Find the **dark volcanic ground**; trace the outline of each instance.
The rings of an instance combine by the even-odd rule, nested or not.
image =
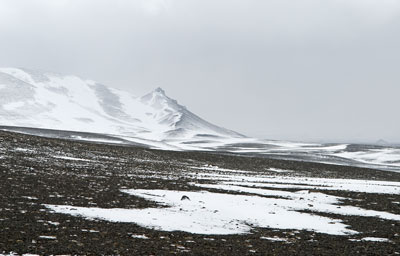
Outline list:
[[[348,255],[352,254],[367,255],[400,255],[400,222],[369,217],[340,216],[352,229],[362,233],[350,237],[329,235],[307,231],[255,228],[250,235],[199,235],[182,232],[166,232],[143,228],[135,224],[115,223],[98,220],[93,220],[53,213],[46,209],[42,204],[53,204],[109,208],[135,208],[156,207],[155,203],[123,193],[119,190],[124,188],[190,190],[200,190],[188,183],[199,182],[186,174],[192,166],[214,165],[225,168],[253,171],[276,175],[297,175],[311,177],[350,178],[395,181],[400,182],[400,173],[396,173],[359,168],[312,163],[226,155],[213,153],[160,151],[133,147],[106,145],[45,138],[0,131],[0,231],[0,254],[16,253],[47,254],[81,254],[162,255],[177,254],[200,255]],[[400,195],[373,194],[337,191],[325,191],[323,193],[357,199],[345,203],[368,209],[400,214],[400,203]],[[357,240],[363,237],[375,237],[388,238],[391,242],[350,241],[350,238]],[[273,168],[294,170],[294,173],[271,173],[268,168]],[[276,236],[287,239],[287,241],[271,241],[260,238]],[[336,215],[317,213],[322,216],[334,217]],[[148,239],[138,238],[134,235],[145,235]],[[79,161],[67,157],[87,159]]]

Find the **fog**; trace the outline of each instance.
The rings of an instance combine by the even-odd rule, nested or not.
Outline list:
[[[245,134],[262,138],[304,141],[353,142],[374,142],[380,139],[400,143],[400,71],[400,1],[392,0],[222,0],[136,0],[1,0],[0,5],[0,67],[23,67],[76,75],[129,91],[139,96],[161,86],[169,96],[208,121]]]

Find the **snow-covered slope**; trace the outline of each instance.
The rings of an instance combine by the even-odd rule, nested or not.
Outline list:
[[[0,126],[11,126],[37,128],[102,134],[96,137],[87,135],[83,136],[70,133],[67,137],[75,139],[114,143],[134,143],[160,149],[185,150],[197,150],[224,151],[242,154],[259,155],[278,158],[363,166],[382,168],[400,171],[400,148],[396,147],[341,144],[322,144],[264,140],[246,137],[235,132],[214,125],[202,119],[167,96],[161,87],[142,97],[136,97],[127,92],[111,88],[90,80],[84,80],[75,76],[67,76],[51,73],[12,68],[0,68]],[[61,137],[59,133],[52,131],[44,131],[36,132],[26,129],[24,131],[40,135]]]
[[[74,131],[101,133],[154,141],[176,141],[189,140],[198,136],[213,136],[229,138],[244,137],[237,133],[214,125],[202,119],[188,110],[166,95],[161,87],[142,97],[136,97],[127,92],[111,88],[93,81],[81,79],[75,76],[66,76],[50,73],[11,68],[0,68],[0,125],[30,127]]]

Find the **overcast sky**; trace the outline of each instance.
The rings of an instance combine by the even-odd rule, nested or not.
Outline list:
[[[159,86],[171,97],[208,121],[245,134],[264,138],[315,141],[358,141],[373,142],[381,138],[393,142],[400,142],[400,1],[394,0],[149,0],[0,0],[0,67],[21,67],[73,74],[101,82],[109,86],[127,90],[139,96]]]

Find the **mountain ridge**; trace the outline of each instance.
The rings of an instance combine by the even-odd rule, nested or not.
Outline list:
[[[158,88],[140,98],[133,94],[98,83],[92,80],[85,80],[75,76],[66,76],[48,72],[32,71],[24,69],[8,68],[0,68],[0,129],[14,131],[36,135],[104,143],[129,144],[164,150],[225,152],[238,154],[282,159],[329,163],[378,168],[388,170],[400,171],[400,149],[389,146],[348,144],[338,143],[308,143],[266,140],[248,137],[210,123],[193,113],[173,99],[168,97],[162,88]]]
[[[136,97],[130,93],[101,84],[91,80],[85,80],[75,76],[67,76],[49,72],[44,72],[13,68],[0,68],[0,123],[4,125],[69,130],[73,131],[92,132],[126,136],[131,136],[158,141],[165,141],[179,139],[189,139],[199,134],[207,134],[211,136],[232,137],[245,137],[240,134],[212,124],[196,115],[173,99],[168,97],[163,89],[159,87],[142,97]]]

